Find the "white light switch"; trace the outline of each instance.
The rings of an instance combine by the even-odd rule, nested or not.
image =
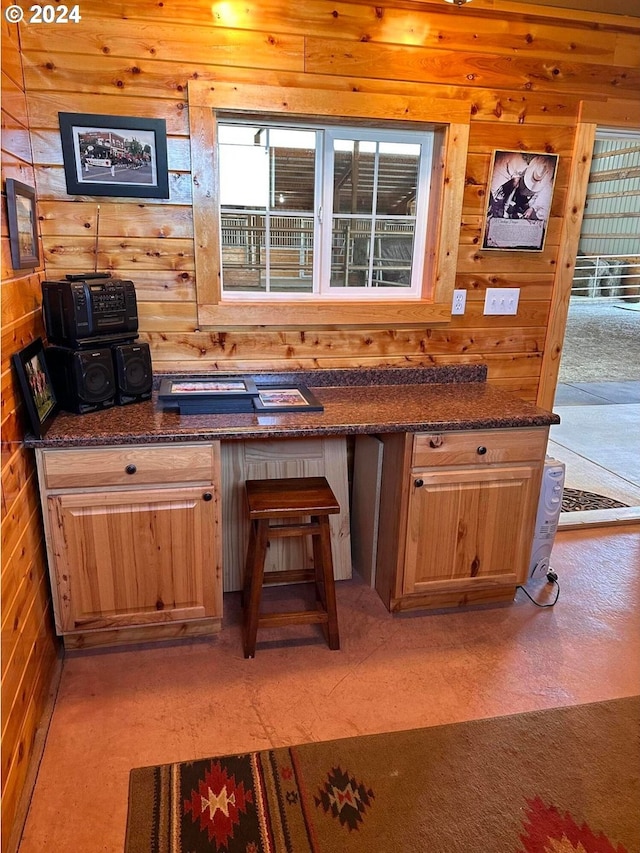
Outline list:
[[[484,315],[516,315],[518,305],[520,288],[488,288],[486,291],[484,309]]]

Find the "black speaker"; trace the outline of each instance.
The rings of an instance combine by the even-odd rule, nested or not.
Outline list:
[[[144,400],[151,398],[153,376],[149,346],[145,343],[126,343],[112,346],[113,357],[116,385],[116,402],[121,405]]]
[[[66,347],[50,346],[45,349],[45,357],[55,391],[61,406],[65,410],[81,414],[106,408],[114,405],[116,388],[111,348],[101,348],[82,350],[74,350]]]

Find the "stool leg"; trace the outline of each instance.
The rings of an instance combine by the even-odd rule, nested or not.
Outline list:
[[[244,615],[245,607],[248,603],[249,599],[251,582],[253,566],[255,558],[256,538],[256,523],[250,520],[249,527],[249,536],[247,552],[244,565],[243,584],[241,592],[241,605]]]
[[[251,658],[255,656],[255,650],[260,609],[262,587],[268,535],[268,521],[259,520],[252,522],[249,544],[245,569],[243,612],[243,641],[245,658]]]
[[[313,536],[314,561],[316,573],[316,588],[320,593],[322,604],[327,613],[328,619],[327,626],[323,625],[326,639],[330,649],[338,650],[340,646],[332,555],[329,519],[326,515],[318,518],[320,526],[319,534]]]

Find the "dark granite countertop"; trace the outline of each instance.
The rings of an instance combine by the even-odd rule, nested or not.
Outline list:
[[[249,414],[185,415],[161,408],[157,399],[158,380],[151,400],[79,415],[60,412],[44,438],[26,437],[26,446],[47,448],[236,439],[294,437],[527,427],[544,426],[559,422],[559,417],[486,382],[486,366],[445,366],[430,368],[396,368],[376,370],[355,370],[249,374],[260,384],[284,383],[293,381],[306,383],[324,407],[324,412]]]

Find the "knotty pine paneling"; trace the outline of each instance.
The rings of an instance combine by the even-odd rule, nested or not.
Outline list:
[[[47,277],[97,267],[135,280],[140,304],[141,339],[150,341],[156,371],[229,369],[399,363],[444,363],[471,359],[489,364],[489,379],[533,399],[545,354],[544,344],[557,269],[577,124],[583,100],[625,99],[639,110],[640,46],[638,20],[605,14],[567,14],[533,4],[526,7],[501,0],[498,8],[482,0],[461,9],[439,2],[344,2],[269,0],[260,3],[172,2],[105,0],[76,26],[20,27]],[[222,334],[197,327],[188,129],[187,84],[194,79],[223,83],[280,85],[333,91],[336,98],[349,91],[450,100],[468,104],[471,127],[455,285],[468,291],[467,312],[442,328],[392,329],[235,329]],[[67,196],[56,117],[63,110],[157,117],[167,120],[171,198],[165,201]],[[479,251],[492,151],[498,148],[553,152],[560,155],[552,213],[542,253]],[[484,317],[482,307],[486,287],[520,286],[520,307],[517,317]],[[101,204],[100,232],[96,256],[96,205]]]
[[[143,336],[150,346],[154,365],[170,370],[174,362],[200,373],[212,368],[247,370],[254,366],[259,355],[261,370],[303,369],[307,366],[322,368],[343,367],[347,362],[352,366],[400,365],[405,364],[488,363],[490,376],[513,374],[519,356],[527,363],[526,375],[537,376],[543,351],[547,307],[545,302],[531,317],[531,325],[514,328],[504,326],[505,318],[493,317],[494,325],[489,329],[468,330],[462,327],[462,318],[455,318],[461,327],[457,329],[396,330],[392,333],[387,330],[372,330],[353,332],[348,330],[280,331],[277,343],[269,332],[257,330],[251,336],[242,330],[216,333],[198,331],[191,335],[168,332],[161,334],[150,332]],[[475,312],[481,313],[481,306],[476,302]]]
[[[142,237],[104,237],[99,234],[98,251],[98,268],[119,271],[126,269],[192,270],[194,266],[193,240],[173,238],[159,238],[153,235]],[[93,269],[95,256],[95,237],[57,236],[45,242],[45,259],[48,275],[60,275],[67,271],[81,271]]]
[[[41,130],[57,131],[59,127],[58,122],[59,111],[72,112],[93,113],[97,110],[103,114],[123,115],[140,117],[163,118],[166,122],[168,136],[188,136],[187,105],[185,99],[186,93],[179,99],[167,97],[162,100],[160,94],[155,98],[130,96],[126,93],[101,96],[98,100],[94,94],[75,94],[70,102],[66,97],[63,104],[58,94],[50,93],[27,93],[30,127],[30,134],[35,135]],[[45,164],[50,163],[47,157]]]
[[[42,235],[75,236],[80,232],[95,237],[97,231],[100,237],[149,238],[161,240],[167,238],[191,238],[193,234],[193,220],[191,207],[170,207],[139,202],[133,210],[130,205],[125,207],[107,198],[94,204],[67,204],[54,201],[39,200],[38,210]]]
[[[575,25],[573,38],[569,38],[548,19],[554,13],[531,4],[526,10],[511,4],[511,14],[500,13],[500,17],[474,15],[472,28],[467,16],[438,2],[376,6],[369,3],[358,5],[346,2],[328,4],[322,0],[308,0],[303,4],[293,4],[288,0],[263,0],[259,4],[203,3],[191,2],[158,4],[152,0],[139,3],[107,4],[102,16],[109,19],[146,22],[154,19],[163,24],[196,26],[249,31],[259,28],[268,32],[296,35],[312,33],[334,40],[365,41],[404,45],[445,46],[461,51],[475,49],[508,55],[517,50],[535,55],[563,54],[620,64],[619,53],[629,53],[629,65],[634,62],[633,36],[618,27],[619,20],[601,14],[598,28],[583,13],[571,12]]]
[[[4,88],[10,80],[17,88],[20,92],[24,90],[24,84],[22,62],[20,51],[19,41],[16,37],[16,28],[8,23],[3,14],[0,23],[0,37],[2,40],[2,93],[4,97]]]
[[[57,658],[57,646],[50,613],[50,595],[33,452],[22,447],[24,426],[22,404],[10,363],[10,355],[43,333],[40,305],[40,285],[43,269],[14,271],[11,265],[4,196],[2,202],[2,282],[0,290],[2,309],[0,382],[2,391],[0,424],[2,431],[1,473],[2,493],[1,517],[2,677],[1,685],[2,731],[1,765],[2,775],[2,850],[9,851],[9,838],[25,816],[19,809],[33,755],[37,731],[49,696]],[[22,86],[22,70],[15,28],[3,22],[2,81],[2,189],[8,176],[34,186],[34,177],[27,114],[27,102]]]
[[[2,108],[4,113],[12,117],[16,128],[22,128],[26,129],[27,111],[26,98],[24,91],[16,81],[3,72],[1,79]],[[5,125],[5,121],[3,117],[3,130]]]
[[[101,57],[99,67],[86,69],[84,56],[69,53],[55,55],[42,51],[34,51],[30,56],[30,64],[25,67],[26,84],[35,91],[44,91],[110,94],[116,92],[138,97],[183,97],[190,80],[205,80],[251,84],[255,83],[256,75],[254,69],[217,65],[203,66],[184,57],[178,61],[142,60],[136,57]],[[261,83],[274,86],[310,86],[321,89],[405,95],[469,100],[473,118],[533,123],[573,125],[580,105],[580,97],[556,92],[540,93],[529,90],[517,93],[502,90],[438,85],[394,80],[351,77],[347,78],[318,74],[310,75],[308,84],[299,74],[280,71],[261,70]]]
[[[126,21],[104,19],[99,11],[84,15],[82,22],[74,26],[72,34],[68,25],[54,24],[43,27],[22,27],[25,37],[22,43],[23,53],[45,48],[56,53],[95,53],[117,57],[134,57],[141,60],[174,60],[179,57],[189,57],[190,61],[205,66],[215,62],[223,65],[256,68],[268,67],[299,72],[304,70],[304,35],[292,36],[277,32],[248,31],[212,26],[204,29],[199,38],[192,25],[176,21],[169,24],[157,22],[157,15],[152,13],[147,21],[132,24]]]
[[[548,57],[492,55],[480,52],[428,49],[422,47],[381,45],[361,42],[354,44],[336,41],[328,52],[325,40],[309,38],[307,44],[305,67],[309,72],[349,76],[380,77],[382,67],[391,79],[437,82],[465,86],[493,87],[518,90],[557,91],[561,88],[572,94],[584,97],[596,97],[602,90],[603,79],[615,87],[618,95],[632,97],[640,84],[640,68],[619,68],[612,64],[570,61],[555,56],[551,64]]]

